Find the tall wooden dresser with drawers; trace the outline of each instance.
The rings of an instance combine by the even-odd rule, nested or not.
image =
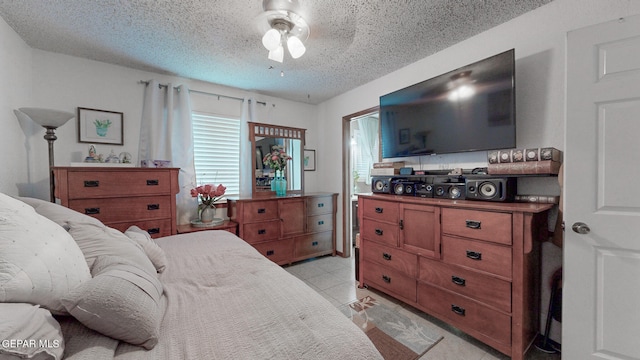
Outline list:
[[[283,197],[269,196],[263,196],[251,198],[228,198],[228,215],[230,219],[238,223],[238,236],[243,239],[272,261],[281,265],[309,258],[330,254],[335,255],[336,249],[336,229],[337,193],[313,193],[301,195],[294,194]]]
[[[55,179],[55,195],[60,201],[62,205],[96,218],[106,225],[125,232],[130,226],[135,225],[147,231],[153,238],[176,234],[177,230],[176,215],[176,195],[179,191],[177,168],[91,167],[54,167],[53,171]]]
[[[456,201],[445,199],[428,199],[390,195],[360,195],[359,202],[361,234],[360,257],[360,272],[361,286],[371,286],[438,318],[456,327],[514,359],[522,360],[528,347],[536,336],[539,326],[541,241],[546,239],[547,211],[552,205],[523,203],[496,203],[473,201]]]

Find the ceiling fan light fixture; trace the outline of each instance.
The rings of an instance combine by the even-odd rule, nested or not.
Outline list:
[[[283,47],[280,43],[274,50],[270,51],[269,50],[268,59],[282,63],[284,58],[284,49]]]
[[[287,41],[287,45],[290,55],[291,53],[292,58],[296,59],[300,57],[306,52],[306,48],[302,42],[298,37],[294,36],[289,36]]]
[[[307,51],[304,43],[309,37],[309,27],[305,20],[298,14],[299,4],[297,0],[263,0],[263,7],[264,11],[258,18],[259,25],[258,26],[262,34],[262,42],[264,46],[269,52],[268,58],[275,61],[283,62],[285,42],[292,59],[300,58]]]
[[[274,51],[275,50],[280,46],[281,42],[281,32],[274,28],[267,30],[262,39],[262,42],[265,48],[270,51]]]

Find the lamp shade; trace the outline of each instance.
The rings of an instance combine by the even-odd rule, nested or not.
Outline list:
[[[41,108],[27,108],[25,107],[18,110],[35,122],[44,127],[57,128],[63,125],[71,119],[75,117],[75,114],[69,112],[51,109]]]
[[[265,48],[270,51],[273,51],[277,49],[281,42],[281,33],[276,29],[272,28],[265,33],[262,39],[262,42]]]
[[[289,36],[287,42],[287,46],[292,58],[296,59],[300,57],[306,52],[306,48],[302,42],[298,37],[294,36]]]
[[[282,63],[284,58],[284,48],[280,45],[274,50],[269,52],[268,59],[276,61]]]

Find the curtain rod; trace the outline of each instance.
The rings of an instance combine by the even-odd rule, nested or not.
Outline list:
[[[196,90],[189,89],[189,92],[197,93],[212,96],[216,96],[219,98],[226,98],[235,100],[244,101],[244,99],[242,98],[231,96],[218,94],[207,92]],[[148,85],[149,81],[140,80],[138,83]],[[165,87],[164,88],[168,87],[168,84],[159,84],[160,89],[161,88]],[[257,104],[260,104],[266,106],[267,104],[266,102],[256,101]],[[178,87],[174,87],[174,89],[178,90]],[[251,101],[250,98],[249,101]]]

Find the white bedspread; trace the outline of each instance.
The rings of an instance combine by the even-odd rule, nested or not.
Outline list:
[[[115,358],[121,360],[156,359],[304,359],[381,359],[380,355],[365,334],[329,302],[301,281],[267,259],[239,238],[225,231],[205,231],[156,239],[168,256],[168,267],[160,277],[164,287],[168,305],[161,327],[161,337],[157,346],[149,351],[122,342],[117,346]]]

